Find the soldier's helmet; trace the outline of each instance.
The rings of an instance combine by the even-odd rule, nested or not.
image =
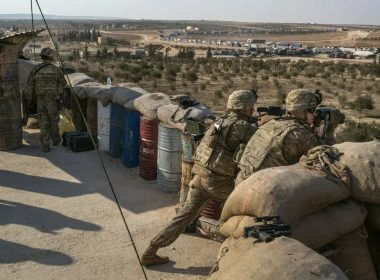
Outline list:
[[[42,49],[40,54],[42,59],[49,59],[53,60],[55,56],[55,51],[53,49],[49,48],[44,48]]]
[[[290,91],[287,96],[285,100],[285,107],[288,112],[292,112],[300,110],[304,110],[317,107],[320,103],[321,98],[320,95],[309,90],[305,89],[295,89],[291,91]]]
[[[257,95],[255,91],[251,90],[238,90],[236,91],[235,91],[229,96],[227,104],[227,109],[234,110],[243,110],[252,108],[256,102],[257,98]]]

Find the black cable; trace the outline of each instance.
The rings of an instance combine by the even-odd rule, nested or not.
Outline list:
[[[33,34],[35,30],[34,25],[34,21],[33,6],[33,0],[30,1],[31,11],[32,27],[32,28]],[[33,38],[33,46],[34,60],[36,60],[35,42],[34,36]]]
[[[100,155],[100,153],[95,142],[92,134],[90,130],[81,107],[77,96],[69,78],[67,78],[68,83],[72,93],[73,94],[81,115],[83,119],[88,133],[94,146],[99,159],[111,190],[113,194],[116,203],[123,220],[125,227],[127,231],[135,252],[145,279],[148,280],[144,267],[141,262],[141,260],[137,250],[137,248],[131,233],[122,210],[118,199],[117,198],[115,191],[108,174],[105,167],[104,163]],[[50,30],[40,6],[38,0],[35,0],[41,14],[43,20],[48,31],[50,37],[53,43],[55,49],[57,53],[57,55],[62,67],[63,67],[63,61],[59,53],[57,45],[55,43]],[[68,74],[63,74],[66,75]]]

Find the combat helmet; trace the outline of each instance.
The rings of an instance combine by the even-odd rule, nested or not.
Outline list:
[[[42,59],[49,59],[53,60],[55,56],[55,51],[53,49],[49,48],[43,48],[41,51],[40,55]]]
[[[291,91],[290,91],[287,96],[285,100],[285,108],[288,112],[292,112],[300,110],[304,110],[317,107],[321,102],[321,95],[318,90],[315,93],[309,90],[305,89],[295,89]]]
[[[227,109],[232,110],[243,110],[252,108],[256,102],[257,98],[257,96],[256,91],[252,90],[238,90],[236,91],[235,91],[229,96],[227,104]]]

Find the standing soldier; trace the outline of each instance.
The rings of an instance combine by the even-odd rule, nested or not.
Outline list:
[[[257,126],[248,122],[250,116],[252,115],[257,96],[254,91],[240,90],[232,93],[229,97],[227,105],[228,112],[218,120],[208,129],[196,150],[194,158],[195,163],[192,169],[194,177],[190,184],[190,189],[186,200],[183,206],[175,217],[154,237],[149,246],[144,253],[142,257],[142,265],[147,266],[166,263],[170,260],[167,257],[163,258],[157,255],[157,249],[168,246],[176,240],[180,234],[184,232],[185,228],[198,216],[203,206],[212,198],[225,200],[233,190],[234,186],[234,179],[238,171],[237,164],[239,157],[242,153],[246,144],[256,130]]]
[[[287,116],[272,119],[260,127],[248,143],[239,163],[240,171],[236,180],[236,185],[247,178],[255,172],[261,169],[294,164],[299,161],[300,157],[312,148],[321,144],[321,141],[312,129],[316,108],[321,102],[321,95],[319,92],[315,93],[305,89],[295,89],[288,94],[285,101],[285,108],[288,113]]]
[[[59,133],[59,112],[61,101],[60,90],[59,86],[63,87],[66,83],[62,73],[59,68],[52,64],[55,54],[54,50],[47,48],[43,48],[40,54],[43,62],[34,69],[29,78],[29,84],[33,85],[33,90],[37,100],[37,110],[41,134],[41,141],[44,152],[49,152],[52,143],[54,147],[59,144],[61,140]]]

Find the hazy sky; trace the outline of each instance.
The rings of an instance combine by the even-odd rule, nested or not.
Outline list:
[[[322,23],[375,24],[380,26],[380,0],[227,0],[133,0],[38,0],[45,14],[79,16],[95,16],[118,17],[136,19],[195,19],[228,20],[260,22],[299,22]],[[0,13],[8,14],[19,13],[28,13],[30,9],[30,0],[0,0]]]

